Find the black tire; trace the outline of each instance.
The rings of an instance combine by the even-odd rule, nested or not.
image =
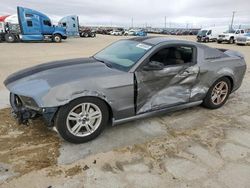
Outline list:
[[[207,108],[211,109],[215,109],[219,108],[225,104],[231,92],[232,86],[230,81],[227,77],[223,77],[221,78],[214,82],[214,83],[210,88],[208,91],[206,96],[204,100],[203,99],[203,103],[202,105]],[[212,99],[212,94],[214,89],[217,85],[218,84],[222,82],[225,83],[227,86],[228,91],[226,95],[225,94],[225,98],[220,102],[222,103],[216,104],[214,103]]]
[[[205,41],[207,44],[209,42],[209,38],[206,38]]]
[[[83,98],[79,98],[74,100],[68,104],[64,106],[61,107],[58,112],[55,119],[55,125],[61,137],[65,140],[72,143],[83,143],[91,140],[97,137],[103,130],[108,123],[109,117],[109,113],[108,108],[105,102],[97,98],[89,97],[85,97]],[[67,124],[67,118],[72,109],[78,105],[83,103],[91,103],[95,105],[100,109],[101,113],[101,122],[97,129],[89,135],[83,137],[77,136],[76,136],[69,131]]]
[[[52,38],[53,42],[60,43],[62,40],[62,36],[58,34],[55,34],[55,36],[54,34]]]
[[[234,42],[234,38],[232,36],[229,41],[229,44],[233,44]]]
[[[217,43],[221,44],[222,42],[223,41],[218,41],[217,39]]]
[[[92,32],[90,36],[93,38],[97,35],[96,34]]]
[[[16,42],[17,39],[16,38],[14,34],[8,33],[6,35],[5,33],[4,39],[5,37],[5,41],[9,43],[13,43]]]

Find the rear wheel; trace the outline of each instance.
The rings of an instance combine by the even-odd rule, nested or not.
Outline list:
[[[102,132],[103,128],[107,125],[109,116],[108,108],[104,101],[99,99],[90,97],[82,98],[77,99],[66,105],[60,108],[56,117],[55,125],[61,137],[67,141],[74,143],[81,143],[89,141],[95,138]]]
[[[221,44],[223,42],[218,40],[217,39],[217,43]]]
[[[203,106],[204,106],[211,109],[215,109],[219,108],[225,104],[228,98],[231,91],[231,83],[229,79],[225,77],[218,79],[212,86],[209,90],[203,102]]]
[[[84,33],[83,36],[86,38],[89,36],[88,33]]]
[[[59,43],[60,43],[62,39],[61,35],[57,34],[53,35],[53,38],[52,38],[54,42]]]
[[[91,35],[92,39],[93,38],[97,35],[96,34],[92,32]]]
[[[14,34],[7,33],[9,34],[5,34],[5,41],[9,43],[12,43],[16,41],[16,38]]]
[[[209,38],[206,38],[205,41],[207,44],[209,42]]]

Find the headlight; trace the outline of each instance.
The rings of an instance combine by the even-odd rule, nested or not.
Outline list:
[[[30,97],[23,96],[19,96],[19,97],[24,105],[26,106],[33,107],[38,107],[38,106],[34,99]]]

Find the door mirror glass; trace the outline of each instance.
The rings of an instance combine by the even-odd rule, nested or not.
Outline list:
[[[148,71],[155,71],[164,69],[164,64],[160,62],[154,61],[150,61],[148,64],[143,67],[143,70]]]

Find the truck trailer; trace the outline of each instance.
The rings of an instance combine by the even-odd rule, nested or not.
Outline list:
[[[42,13],[28,8],[21,7],[17,7],[17,14],[16,16],[17,20],[13,19],[7,19],[10,17],[6,17],[4,21],[3,27],[4,29],[1,35],[2,35],[5,41],[10,43],[18,41],[37,41],[50,40],[56,42],[61,42],[62,39],[66,39],[67,38],[66,31],[64,28],[52,25],[50,18]],[[14,21],[7,21],[9,20],[16,20]],[[11,17],[15,17],[15,15]]]

